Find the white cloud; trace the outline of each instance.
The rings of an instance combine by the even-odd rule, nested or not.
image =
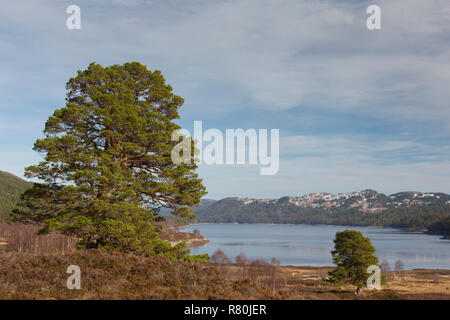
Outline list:
[[[361,1],[252,0],[190,1],[175,0],[161,1],[78,1],[82,14],[82,30],[70,31],[65,28],[67,2],[31,1],[13,2],[4,2],[0,11],[0,109],[22,113],[31,110],[42,118],[64,103],[64,85],[69,77],[92,61],[108,65],[137,59],[152,68],[160,68],[176,92],[188,97],[191,108],[204,114],[234,112],[238,116],[243,107],[264,111],[309,107],[323,112],[368,115],[390,121],[405,122],[411,119],[424,121],[443,137],[450,132],[450,91],[448,87],[450,80],[450,3],[446,0],[379,0],[382,13],[382,30],[370,31],[365,28],[365,8],[372,3]],[[448,146],[435,147],[414,141],[391,137],[387,140],[339,135],[335,136],[293,136],[282,138],[282,157],[279,176],[259,177],[259,167],[204,167],[200,169],[212,194],[224,196],[231,192],[259,196],[276,192],[280,195],[297,190],[299,194],[312,191],[349,191],[360,188],[373,187],[387,192],[408,189],[448,190]],[[25,164],[32,156],[33,152],[2,150],[0,168],[21,175]],[[11,127],[10,118],[0,120],[0,131],[7,132]],[[404,161],[409,154],[416,162]],[[39,107],[43,101],[55,103]],[[396,153],[402,153],[403,164]]]
[[[329,192],[333,193],[354,191],[369,188],[388,194],[403,191],[415,191],[450,192],[448,182],[450,178],[450,161],[446,160],[436,161],[425,161],[417,163],[390,164],[386,165],[365,160],[361,157],[355,156],[341,157],[335,156],[333,157],[309,157],[289,159],[281,159],[279,173],[274,176],[259,176],[259,169],[255,166],[240,167],[234,166],[202,166],[199,171],[202,177],[209,193],[206,197],[218,199],[230,196],[244,196],[260,198],[278,198],[286,195],[297,196],[312,192]]]
[[[13,3],[5,4],[0,15],[3,24],[13,26],[29,36],[20,43],[21,39],[11,38],[5,43],[17,46],[16,52],[25,50],[34,57],[27,57],[25,62],[36,63],[30,71],[22,69],[15,82],[14,67],[3,66],[16,86],[25,74],[31,81],[24,86],[32,87],[41,76],[53,76],[43,92],[61,98],[62,85],[76,68],[83,68],[92,60],[107,64],[135,59],[164,70],[182,91],[200,85],[229,84],[244,92],[257,108],[287,109],[305,105],[334,110],[351,110],[356,113],[371,113],[382,117],[389,116],[438,119],[448,119],[450,114],[448,110],[450,74],[447,67],[450,61],[449,31],[448,2],[439,0],[378,1],[382,11],[382,31],[368,31],[365,27],[365,4],[352,2],[286,0],[282,1],[258,0],[200,1],[134,2],[127,6],[123,1],[107,2],[79,2],[82,9],[82,31],[67,31],[63,22],[67,15],[62,4],[56,5],[51,2],[30,2],[20,8]],[[212,103],[209,110],[215,110]]]
[[[328,156],[334,156],[339,155],[348,156],[367,155],[385,152],[396,151],[420,150],[422,152],[430,152],[430,147],[413,141],[403,140],[375,140],[373,136],[367,136],[361,135],[357,136],[335,135],[324,135],[320,136],[284,136],[280,142],[281,150],[281,154],[286,155],[317,156],[317,155]]]
[[[419,191],[450,192],[448,181],[450,177],[450,146],[437,147],[406,140],[394,140],[386,141],[376,140],[371,136],[323,136],[292,136],[282,137],[280,141],[281,155],[279,173],[274,176],[260,176],[258,165],[236,166],[201,166],[199,172],[204,181],[211,198],[221,198],[229,196],[246,196],[260,198],[274,198],[286,195],[300,195],[312,192],[348,192],[368,188],[372,188],[385,193],[414,190]]]

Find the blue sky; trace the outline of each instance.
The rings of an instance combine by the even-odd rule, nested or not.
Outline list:
[[[40,136],[46,119],[55,109],[64,105],[65,84],[70,77],[93,61],[103,65],[139,61],[153,69],[160,69],[175,92],[185,98],[180,124],[191,131],[195,120],[203,120],[203,128],[258,128],[280,128],[280,170],[276,176],[259,176],[259,166],[200,166],[199,171],[211,198],[238,196],[270,198],[314,192],[347,192],[365,188],[372,188],[385,193],[409,190],[450,192],[450,2],[446,0],[317,1],[297,0],[256,0],[64,1],[20,1],[2,3],[0,17],[0,169],[23,177],[23,167],[40,161],[40,156],[32,150],[33,142]],[[366,29],[366,8],[371,4],[380,5],[382,30]],[[81,7],[81,30],[68,30],[65,24],[67,17],[66,9],[71,3]]]

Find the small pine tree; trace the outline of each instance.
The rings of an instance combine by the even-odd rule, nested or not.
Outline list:
[[[371,265],[378,265],[378,258],[374,255],[375,249],[371,243],[369,238],[363,236],[360,231],[346,230],[345,231],[336,233],[336,237],[334,240],[335,246],[332,252],[333,262],[337,265],[334,270],[329,272],[331,282],[338,284],[350,283],[356,286],[356,291],[359,292],[362,288],[366,286],[366,282],[369,275],[367,272],[367,268]]]

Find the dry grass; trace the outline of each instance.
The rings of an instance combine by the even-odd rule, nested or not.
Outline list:
[[[356,295],[354,286],[348,285],[340,287],[331,286],[322,281],[328,277],[328,273],[333,267],[313,267],[279,266],[279,262],[275,259],[269,262],[260,259],[254,260],[248,260],[243,253],[235,258],[236,264],[230,263],[231,259],[227,257],[223,251],[217,249],[212,260],[217,265],[224,276],[232,280],[247,278],[253,282],[264,286],[284,299],[309,299],[313,300],[320,299],[443,299],[450,300],[450,270],[420,270],[393,272],[386,272],[388,282],[379,290],[372,290],[364,289],[361,294]]]
[[[335,287],[324,285],[321,281],[332,268],[278,266],[261,260],[237,264],[230,263],[209,265],[171,261],[162,257],[140,257],[128,254],[98,250],[88,250],[62,254],[0,253],[0,299],[246,299],[293,299],[297,300],[314,299],[450,299],[450,270],[426,270],[404,271],[401,276],[395,274],[390,282],[380,290],[365,290],[357,296],[353,286]],[[66,272],[68,265],[78,265],[81,270],[81,290],[67,290],[66,281],[69,276]]]
[[[270,280],[277,283],[276,287],[281,295],[287,299],[441,299],[450,300],[450,270],[417,270],[397,272],[391,272],[389,277],[390,281],[379,290],[372,290],[364,289],[362,293],[358,295],[354,294],[355,288],[352,286],[334,287],[323,284],[322,279],[326,278],[332,267],[307,267],[286,266],[282,267],[276,267],[275,275],[276,279]],[[243,272],[242,266],[234,265],[228,265],[223,267],[228,269],[229,274],[239,274]],[[270,278],[271,277],[266,277],[266,281]]]
[[[398,293],[407,295],[411,294],[424,295],[433,295],[445,297],[449,300],[450,294],[450,270],[415,270],[411,271],[402,271],[400,275],[396,272],[392,272],[393,279],[387,283],[384,290],[392,290]]]

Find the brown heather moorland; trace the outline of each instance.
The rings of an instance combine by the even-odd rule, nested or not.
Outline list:
[[[380,290],[365,290],[356,296],[353,286],[334,287],[322,282],[332,267],[305,267],[279,266],[279,262],[274,258],[270,263],[263,260],[249,260],[242,254],[235,258],[236,264],[220,250],[211,257],[211,264],[202,264],[179,261],[172,261],[163,257],[146,257],[101,250],[74,250],[74,241],[66,236],[55,234],[37,235],[37,228],[18,224],[12,225],[0,224],[0,299],[450,299],[450,270],[418,270],[387,273],[388,283]],[[68,265],[78,265],[81,270],[81,290],[67,290],[66,281],[69,276],[66,272]]]
[[[266,287],[244,279],[235,281],[225,278],[219,269],[210,265],[189,263],[180,261],[175,262],[163,257],[152,257],[148,258],[115,252],[110,252],[99,250],[90,250],[63,254],[49,255],[34,255],[26,253],[3,253],[0,257],[0,299],[7,299],[246,299],[250,297],[254,299],[275,299],[279,297]],[[66,282],[69,275],[65,271],[69,265],[78,265],[81,270],[81,290],[69,290],[66,286]]]
[[[38,254],[7,252],[0,254],[0,299],[450,299],[450,270],[425,270],[403,271],[401,275],[392,274],[392,278],[382,290],[364,290],[361,294],[355,295],[353,286],[335,287],[324,285],[321,280],[331,268],[305,267],[281,267],[257,260],[246,264],[200,264],[178,261],[171,261],[163,257],[141,257],[128,254],[98,250],[84,250],[70,253],[48,254]],[[81,290],[67,290],[66,281],[69,276],[66,272],[68,266],[74,264],[81,268]]]

